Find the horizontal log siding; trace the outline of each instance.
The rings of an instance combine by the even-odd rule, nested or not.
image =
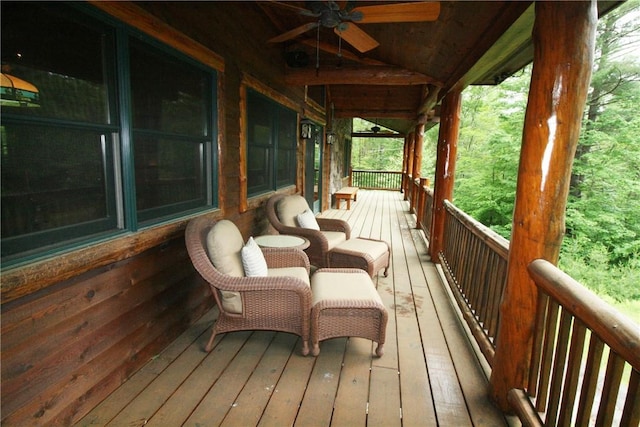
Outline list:
[[[209,289],[196,275],[188,259],[183,239],[177,238],[165,244],[123,261],[93,271],[2,305],[2,323],[1,400],[3,425],[39,425],[50,424],[67,425],[78,419],[110,393],[183,331],[190,324],[213,305]]]
[[[499,322],[499,306],[505,283],[509,242],[472,218],[445,200],[446,215],[443,250],[438,254],[441,264],[450,287],[467,322],[489,364],[492,365],[496,346],[495,339]]]

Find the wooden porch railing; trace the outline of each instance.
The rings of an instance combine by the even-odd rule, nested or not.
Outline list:
[[[445,235],[443,249],[439,254],[439,260],[447,280],[464,318],[488,363],[492,365],[495,352],[495,339],[499,323],[499,305],[505,284],[509,246],[508,241],[457,208],[452,203],[445,201],[446,216],[445,221]]]
[[[432,189],[428,187],[428,180],[421,177],[419,186],[417,188],[418,193],[416,215],[416,227],[423,230],[427,239],[430,239],[430,227],[432,220],[433,200],[434,194]]]
[[[401,190],[402,172],[398,171],[361,170],[352,170],[351,175],[351,185],[357,187],[364,189],[385,190]]]
[[[535,260],[529,265],[529,271],[540,292],[531,367],[527,390],[511,390],[508,399],[525,425],[565,425],[630,426],[637,427],[640,423],[640,328],[579,283],[547,261]]]
[[[525,426],[603,425],[638,426],[640,422],[640,328],[573,279],[547,261],[536,260],[529,267],[530,274],[540,291],[528,387],[524,390],[511,390],[508,400]],[[455,207],[451,202],[445,200],[445,240],[439,259],[445,276],[464,318],[487,361],[492,367],[496,345],[495,339],[499,322],[499,304],[505,286],[509,242]],[[424,185],[417,185],[412,181],[408,183],[412,191],[419,192],[416,221],[418,227],[429,233],[434,192]]]

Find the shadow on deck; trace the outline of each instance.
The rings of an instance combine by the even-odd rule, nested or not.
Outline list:
[[[353,227],[353,235],[387,240],[392,246],[392,260],[388,278],[378,275],[375,281],[389,314],[384,357],[374,359],[372,342],[359,338],[338,338],[321,342],[321,354],[317,358],[301,356],[299,338],[290,334],[259,331],[229,333],[216,337],[216,347],[208,354],[202,350],[210,334],[210,328],[218,310],[214,308],[80,421],[79,425],[141,426],[217,425],[240,426],[264,425],[337,426],[436,426],[507,425],[507,419],[491,402],[488,396],[486,371],[473,350],[436,267],[429,259],[422,233],[415,229],[415,217],[408,213],[408,205],[398,192],[361,190],[351,210],[328,210],[321,216],[343,218]]]

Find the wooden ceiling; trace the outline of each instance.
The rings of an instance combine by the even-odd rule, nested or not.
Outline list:
[[[331,28],[310,29],[291,40],[280,43],[283,53],[291,59],[286,71],[287,83],[294,85],[326,85],[328,97],[333,104],[335,117],[361,117],[402,133],[410,132],[420,120],[428,125],[437,122],[437,104],[449,90],[478,84],[489,85],[497,84],[529,63],[533,56],[531,34],[534,18],[534,7],[531,1],[442,1],[439,16],[434,22],[358,24],[360,28],[378,42],[379,46],[365,53],[361,53],[336,35]],[[302,15],[291,7],[304,8],[309,6],[309,2],[289,2],[268,1],[256,3],[273,24],[273,37],[317,19]],[[393,3],[384,1],[369,2],[357,1],[357,6]],[[601,7],[611,8],[612,2],[602,2]],[[343,7],[346,2],[336,2]]]

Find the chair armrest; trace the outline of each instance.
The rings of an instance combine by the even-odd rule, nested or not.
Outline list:
[[[275,290],[286,290],[302,294],[306,294],[306,289],[309,288],[308,284],[298,278],[286,276],[266,276],[240,277],[224,276],[224,281],[217,281],[214,285],[217,289],[225,291],[244,293],[249,292],[263,292]]]
[[[347,240],[350,239],[351,230],[349,225],[346,221],[338,219],[330,218],[316,218],[319,226],[322,231],[334,231],[345,232]]]
[[[261,248],[268,266],[272,268],[301,267],[306,268],[308,274],[310,271],[310,265],[308,257],[302,250],[294,248]]]

